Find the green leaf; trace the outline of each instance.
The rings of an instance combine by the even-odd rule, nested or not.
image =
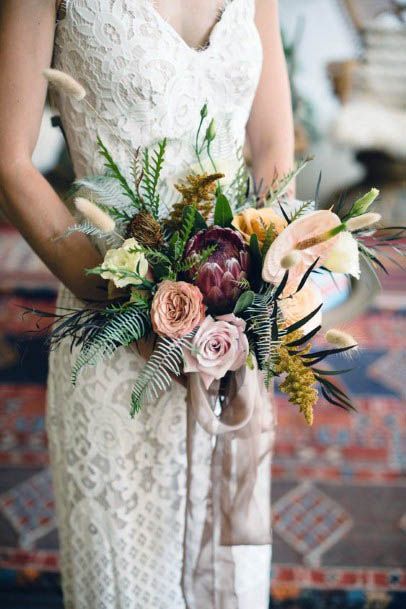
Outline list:
[[[250,290],[250,291],[243,292],[240,296],[234,308],[233,312],[235,315],[239,315],[245,311],[248,307],[252,305],[255,296],[254,292]]]
[[[261,281],[262,267],[262,257],[261,253],[258,238],[256,234],[252,234],[250,240],[249,248],[251,257],[252,281],[254,285],[254,289],[259,287]]]
[[[370,191],[360,198],[355,201],[350,211],[345,218],[346,219],[360,215],[361,215],[367,212],[369,208],[378,196],[380,191],[373,187]]]
[[[159,180],[163,165],[167,142],[167,140],[165,139],[158,143],[157,148],[150,153],[147,147],[143,154],[143,176],[141,186],[145,198],[144,207],[158,220],[160,201],[158,189]]]
[[[195,222],[196,210],[195,206],[188,205],[184,207],[182,213],[182,217],[180,233],[180,238],[182,242],[183,248],[186,244],[190,237],[191,237]]]
[[[214,224],[221,227],[230,227],[233,219],[233,213],[229,202],[227,198],[224,194],[219,194],[216,200],[216,204],[214,214]]]
[[[142,202],[137,194],[133,190],[129,185],[126,179],[113,159],[111,155],[106,147],[99,137],[97,139],[97,143],[100,154],[104,157],[105,161],[105,166],[109,171],[114,179],[118,181],[121,186],[123,192],[131,201],[133,205],[136,209],[142,209]]]
[[[196,208],[195,213],[195,218],[194,220],[193,235],[201,230],[204,230],[208,228],[207,224],[204,218],[198,210]]]

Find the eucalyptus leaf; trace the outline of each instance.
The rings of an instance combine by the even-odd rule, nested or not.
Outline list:
[[[239,315],[245,311],[249,306],[251,306],[254,300],[255,294],[254,292],[250,290],[250,291],[243,292],[239,298],[235,306],[233,311],[235,315]]]

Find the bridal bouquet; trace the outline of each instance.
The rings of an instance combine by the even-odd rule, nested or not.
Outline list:
[[[347,409],[354,408],[350,399],[330,378],[344,371],[319,368],[325,357],[357,349],[356,340],[341,330],[329,330],[324,337],[329,346],[324,348],[312,346],[321,328],[322,293],[312,279],[321,269],[360,278],[360,256],[374,266],[383,266],[377,256],[378,247],[392,242],[394,234],[374,232],[381,215],[368,211],[379,193],[375,188],[348,206],[340,201],[327,210],[315,210],[314,201],[288,203],[285,196],[287,188],[307,160],[262,194],[252,183],[243,166],[227,190],[223,185],[224,175],[218,169],[210,147],[216,135],[214,121],[209,119],[207,105],[201,110],[195,148],[197,163],[201,170],[193,170],[175,185],[179,198],[170,210],[161,198],[159,186],[165,159],[166,139],[151,150],[133,151],[132,180],[126,178],[100,139],[97,144],[105,162],[106,174],[76,181],[75,201],[79,220],[63,237],[81,231],[103,245],[104,258],[100,266],[86,271],[108,281],[105,303],[87,303],[83,308],[56,312],[51,338],[55,345],[69,336],[79,355],[71,373],[75,384],[82,369],[112,355],[116,349],[132,345],[149,336],[154,344],[152,353],[134,384],[131,399],[131,416],[170,387],[174,378],[186,373],[198,373],[206,390],[213,389],[221,396],[230,374],[245,366],[262,371],[267,388],[275,377],[281,378],[280,388],[312,424],[314,407],[321,396],[331,404]],[[47,78],[55,84],[61,76],[50,70]],[[204,170],[202,156],[211,163],[211,171]]]

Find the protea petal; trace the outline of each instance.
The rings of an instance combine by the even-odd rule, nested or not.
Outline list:
[[[190,239],[185,248],[185,259],[194,254],[199,254],[210,246],[215,245],[215,251],[202,266],[195,280],[195,269],[191,269],[184,275],[187,280],[197,285],[203,294],[205,303],[212,311],[224,313],[232,311],[233,307],[241,292],[238,282],[247,275],[249,264],[249,257],[247,248],[240,234],[229,228],[215,226],[209,229],[200,231]]]

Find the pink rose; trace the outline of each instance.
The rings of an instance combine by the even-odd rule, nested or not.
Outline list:
[[[188,334],[204,320],[206,308],[203,302],[203,296],[198,287],[182,281],[177,282],[166,280],[160,284],[152,302],[151,309],[151,317],[153,329],[158,335],[175,339],[180,338]]]
[[[229,371],[235,371],[244,365],[249,352],[248,340],[244,332],[246,325],[245,321],[238,318],[233,314],[219,316],[216,320],[208,315],[192,340],[192,350],[184,349],[184,356],[185,363],[184,372],[198,372],[201,376],[207,390],[210,386],[213,380],[222,378]]]

